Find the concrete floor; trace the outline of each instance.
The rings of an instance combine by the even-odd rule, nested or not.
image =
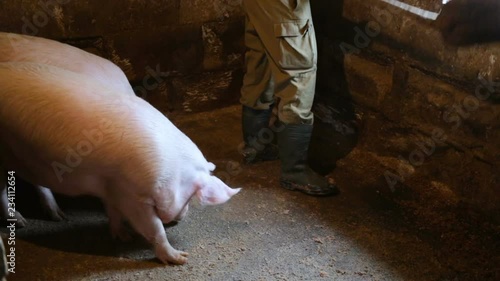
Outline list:
[[[421,216],[410,216],[408,210],[376,192],[376,188],[369,190],[360,187],[356,180],[364,174],[353,174],[346,167],[339,167],[333,172],[343,193],[335,198],[315,198],[284,190],[278,184],[279,162],[269,162],[235,169],[234,164],[241,160],[236,150],[240,140],[240,128],[239,105],[209,112],[175,116],[171,118],[203,151],[207,159],[217,164],[217,172],[234,187],[244,187],[243,191],[224,205],[213,207],[193,206],[185,220],[167,229],[170,242],[175,248],[190,252],[188,264],[181,266],[167,266],[160,264],[147,244],[139,236],[131,243],[112,241],[107,228],[107,220],[98,201],[87,198],[58,198],[69,219],[63,222],[51,222],[39,219],[30,219],[28,227],[17,231],[16,250],[17,263],[16,272],[8,277],[8,281],[66,280],[332,280],[499,280],[499,244],[498,227],[469,221],[465,223],[457,216],[442,215],[448,219],[444,224],[451,229],[443,233],[441,227],[424,229],[421,225],[428,225]],[[29,209],[23,213],[30,217]]]

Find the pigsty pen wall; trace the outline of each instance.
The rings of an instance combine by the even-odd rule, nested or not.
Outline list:
[[[451,251],[436,257],[438,264],[452,268],[423,279],[404,274],[403,280],[498,280],[498,269],[486,265],[498,262],[498,223],[500,219],[500,89],[499,44],[493,44],[460,48],[446,46],[430,22],[395,8],[379,0],[351,0],[347,1],[311,0],[319,50],[317,93],[314,106],[315,128],[310,150],[310,163],[316,170],[337,176],[341,190],[351,190],[352,200],[400,211],[395,219],[407,218],[431,243],[448,247]],[[123,70],[137,94],[151,103],[179,124],[197,144],[206,141],[197,132],[202,131],[216,140],[222,137],[208,131],[211,125],[204,118],[215,118],[224,129],[212,129],[239,143],[237,102],[243,75],[244,43],[243,39],[244,17],[240,0],[165,0],[161,1],[121,0],[104,1],[32,0],[32,1],[0,1],[0,31],[21,33],[49,38],[68,43],[111,60]],[[327,280],[336,274],[349,280],[373,280],[373,276],[358,274],[350,279],[335,270],[320,269],[312,280]],[[211,150],[216,148],[226,152],[238,162],[237,147],[231,144],[227,148],[206,144],[204,151],[217,159],[228,158]],[[437,11],[441,1],[405,0],[426,10]],[[263,280],[284,279],[295,280],[289,271],[274,268],[280,275],[259,275]],[[452,257],[468,258],[467,254],[460,254],[460,244],[479,260],[464,264]],[[228,178],[241,184],[253,177],[240,174]],[[279,169],[276,162],[272,167],[264,166],[264,170]],[[482,272],[469,273],[474,266],[480,268]],[[325,204],[303,199],[311,204]],[[202,124],[207,128],[193,130]],[[266,200],[256,195],[253,199]]]

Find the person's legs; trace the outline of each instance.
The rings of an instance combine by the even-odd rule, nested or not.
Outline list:
[[[278,159],[278,154],[277,147],[271,143],[273,135],[269,128],[269,124],[272,111],[272,105],[274,101],[274,92],[273,81],[271,77],[271,71],[267,57],[266,51],[253,25],[247,16],[245,24],[245,43],[247,50],[245,57],[245,66],[246,72],[243,81],[243,86],[241,90],[242,118],[242,129],[244,142],[245,144],[241,151],[244,157],[244,162],[248,164],[260,161],[273,160]]]
[[[316,67],[317,58],[316,41],[310,8],[309,1],[285,0],[276,1],[260,0],[246,0],[247,4],[248,15],[267,52],[272,75],[275,85],[275,94],[279,101],[278,105],[278,116],[280,123],[280,129],[277,133],[280,156],[282,167],[281,184],[284,188],[301,191],[310,195],[332,195],[340,193],[338,188],[333,184],[310,169],[307,163],[307,155],[314,118],[311,110],[314,97],[316,82]]]

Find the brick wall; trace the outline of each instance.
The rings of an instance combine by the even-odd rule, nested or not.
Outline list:
[[[32,1],[0,1],[0,30],[50,38],[71,44],[111,60],[123,69],[138,95],[144,96],[157,106],[170,111],[175,110],[194,111],[224,103],[233,103],[238,99],[233,94],[240,78],[243,48],[243,22],[241,6],[241,0],[222,0],[212,1],[190,0],[122,0],[104,1],[90,0],[86,1],[64,0]],[[198,89],[193,84],[205,86]],[[226,83],[234,79],[235,83]]]
[[[498,83],[500,68],[497,62],[500,52],[499,44],[457,48],[444,45],[432,22],[394,8],[378,0],[352,0],[344,2],[343,15],[346,21],[343,27],[347,30],[342,41],[336,43],[334,47],[341,52],[346,86],[343,95],[350,97],[354,105],[360,132],[359,140],[355,149],[339,163],[340,170],[360,175],[359,184],[384,191],[397,199],[403,200],[410,193],[419,198],[420,204],[441,205],[435,208],[469,207],[499,219],[500,179],[500,99]],[[414,1],[405,2],[427,9],[437,11],[441,1]],[[430,201],[428,194],[434,195]]]

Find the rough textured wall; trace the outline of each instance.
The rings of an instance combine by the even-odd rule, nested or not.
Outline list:
[[[241,67],[243,47],[243,21],[241,7],[241,0],[222,0],[212,1],[190,0],[123,0],[103,1],[91,0],[83,1],[61,0],[0,1],[0,30],[44,37],[66,42],[112,60],[124,70],[135,89],[137,94],[145,97],[164,109],[192,111],[217,104],[234,102],[238,98],[231,94],[241,78]]]
[[[402,204],[412,204],[410,198],[439,210],[454,208],[479,210],[499,220],[500,178],[500,106],[499,83],[500,69],[497,62],[500,52],[499,44],[457,48],[443,45],[440,35],[432,26],[432,22],[390,6],[378,0],[351,0],[344,2],[343,13],[345,21],[341,24],[344,31],[330,47],[334,49],[333,53],[341,54],[345,80],[339,83],[347,85],[341,91],[341,95],[352,100],[360,133],[358,145],[347,157],[339,162],[340,170],[358,175],[355,184],[377,189],[397,198]],[[433,11],[439,11],[440,1],[414,1],[405,2]]]

